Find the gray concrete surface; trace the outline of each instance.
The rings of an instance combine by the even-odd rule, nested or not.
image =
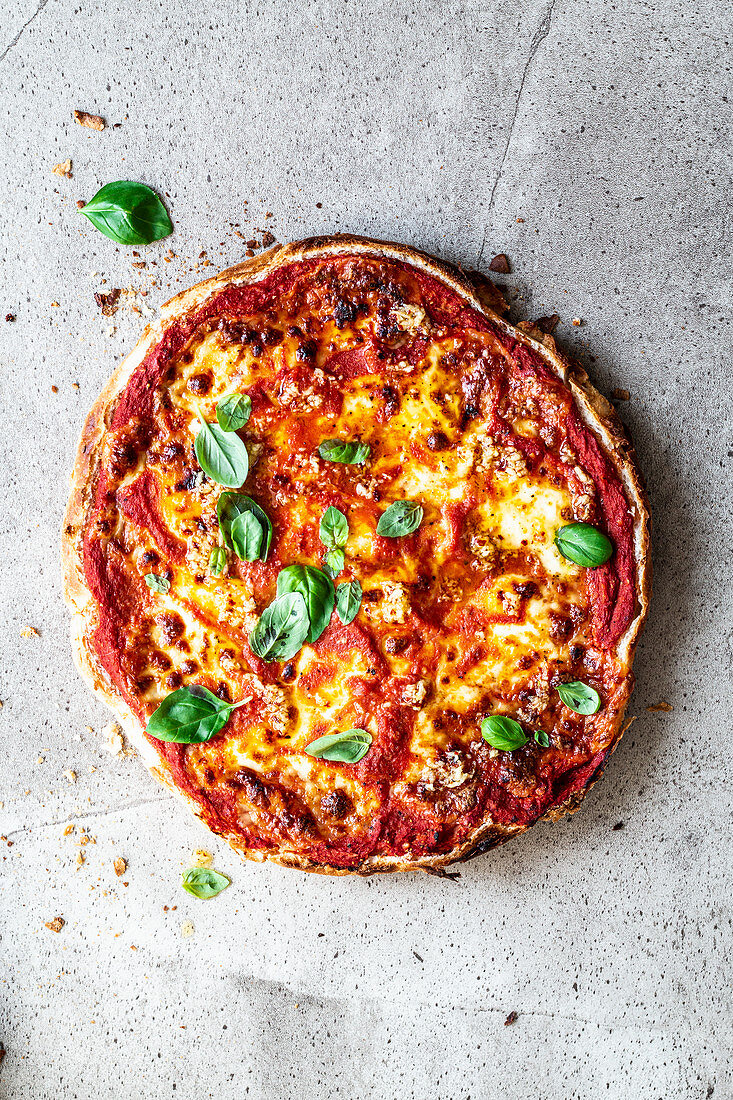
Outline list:
[[[2,1037],[1,1095],[16,1100],[375,1098],[450,1100],[730,1098],[730,950],[730,503],[724,467],[730,448],[729,10],[716,0],[409,3],[135,0],[12,0],[1,14],[0,81],[3,128],[2,298],[0,302],[2,651],[0,659],[2,766]],[[105,711],[89,695],[72,666],[58,560],[59,527],[78,430],[91,401],[145,323],[126,303],[111,322],[101,318],[92,293],[114,287],[147,288],[146,309],[198,279],[193,262],[205,248],[215,270],[240,258],[255,225],[286,239],[341,229],[400,239],[473,267],[505,250],[516,317],[560,313],[559,335],[606,392],[621,386],[632,394],[620,409],[635,438],[654,508],[656,589],[651,618],[638,657],[633,726],[581,814],[472,863],[456,884],[416,874],[368,881],[334,880],[246,864],[214,844],[216,866],[231,875],[234,886],[214,902],[196,902],[177,887],[192,848],[212,841],[129,757],[112,757],[104,748]],[[74,203],[117,177],[147,181],[167,194],[176,236],[142,251],[157,267],[132,269],[132,256],[89,229]],[[74,108],[101,113],[111,125],[100,134],[73,123]],[[74,179],[51,174],[69,156]],[[58,935],[44,925],[59,914],[67,923]],[[129,862],[121,880],[111,866],[120,855]],[[95,841],[79,848],[80,827]],[[674,711],[648,711],[664,699]]]

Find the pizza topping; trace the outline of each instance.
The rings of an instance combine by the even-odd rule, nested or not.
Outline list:
[[[347,763],[356,763],[366,755],[372,743],[372,737],[366,730],[357,728],[323,736],[310,743],[305,750],[310,756],[331,761]]]
[[[166,576],[149,573],[144,575],[144,579],[149,589],[159,593],[166,593],[171,589],[170,581]]]
[[[301,649],[311,628],[311,622],[306,602],[301,592],[292,590],[281,594],[265,609],[249,639],[252,651],[266,661],[289,660]]]
[[[495,749],[510,752],[523,747],[528,741],[527,735],[517,721],[509,717],[501,715],[492,715],[483,719],[481,726],[482,738]]]
[[[216,406],[216,415],[219,426],[226,432],[232,432],[240,430],[245,426],[251,414],[252,401],[249,396],[241,394],[230,394],[221,400]]]
[[[277,580],[277,597],[290,593],[300,593],[304,600],[309,620],[307,639],[310,644],[314,643],[322,634],[331,618],[335,601],[334,587],[330,578],[322,571],[310,565],[291,565],[280,571]]]
[[[564,704],[576,713],[583,715],[593,715],[601,708],[601,698],[597,691],[580,680],[558,685],[557,691]]]
[[[348,464],[364,464],[369,457],[371,448],[366,444],[356,441],[345,441],[338,439],[329,439],[322,442],[318,448],[318,455],[327,461]]]
[[[354,620],[360,608],[362,597],[362,588],[358,578],[339,585],[336,590],[336,610],[339,618],[343,624],[347,625]]]
[[[164,205],[157,195],[146,185],[129,181],[120,181],[104,185],[82,209],[81,213],[103,234],[118,244],[129,245],[147,244],[165,237],[173,232],[173,226]]]
[[[237,488],[243,484],[249,472],[249,460],[246,446],[234,432],[222,430],[218,425],[207,423],[198,405],[196,409],[202,428],[197,434],[195,440],[195,453],[202,470],[217,483],[226,487]]]
[[[189,687],[182,687],[168,695],[151,716],[147,724],[147,733],[160,740],[188,744],[208,741],[222,729],[235,709],[243,704],[230,704],[220,699],[203,686],[194,685]]]
[[[393,503],[381,515],[377,525],[377,534],[383,537],[395,538],[404,536],[412,533],[421,525],[425,509],[414,501],[400,500]]]
[[[600,531],[588,523],[580,522],[566,525],[557,530],[555,537],[555,543],[562,556],[582,566],[595,568],[604,564],[613,555],[613,543]]]
[[[220,576],[224,571],[227,565],[227,557],[225,548],[222,546],[216,546],[211,551],[209,562],[209,570],[213,576]]]
[[[231,880],[226,876],[210,868],[200,866],[191,868],[183,873],[182,880],[182,886],[188,893],[200,899],[207,899],[218,895],[231,884]]]

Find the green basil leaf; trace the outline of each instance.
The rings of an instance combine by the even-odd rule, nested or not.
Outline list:
[[[528,737],[518,722],[510,717],[497,715],[493,715],[483,719],[481,726],[482,737],[492,747],[502,751],[513,751],[522,747],[526,744]]]
[[[215,546],[211,552],[209,562],[209,569],[213,576],[220,576],[227,564],[227,557],[225,548],[221,546]]]
[[[260,558],[261,550],[265,535],[263,528],[260,522],[250,510],[237,515],[231,525],[229,532],[234,551],[241,560],[254,561]]]
[[[147,722],[147,733],[159,740],[186,744],[206,742],[215,736],[223,727],[238,704],[229,704],[220,699],[205,687],[198,685],[192,685],[177,689],[168,695],[158,707]]]
[[[235,393],[224,397],[216,406],[216,415],[218,424],[225,432],[231,432],[239,430],[245,426],[251,414],[251,398],[247,395]]]
[[[194,867],[184,872],[182,876],[182,887],[190,894],[200,899],[206,899],[216,896],[229,886],[231,881],[228,877],[210,868]]]
[[[253,652],[265,661],[288,660],[298,652],[306,640],[310,626],[310,622],[305,599],[300,591],[291,591],[277,597],[263,612],[249,639]]]
[[[340,584],[336,591],[336,608],[339,619],[346,625],[353,621],[359,610],[362,598],[362,587],[358,579]]]
[[[344,551],[339,548],[333,548],[327,552],[324,566],[324,570],[330,578],[335,578],[343,570],[345,562],[345,556]]]
[[[536,743],[545,748],[549,747],[549,736],[545,731],[541,730],[537,730],[534,734],[534,739]]]
[[[369,457],[371,449],[369,445],[358,441],[346,441],[339,439],[329,439],[322,442],[317,449],[320,457],[328,461],[349,464],[364,464]]]
[[[149,589],[161,593],[167,593],[171,587],[170,582],[165,576],[149,573],[144,575],[144,579]]]
[[[557,530],[555,536],[555,543],[562,556],[584,567],[597,567],[605,563],[613,553],[613,545],[609,538],[595,527],[586,523],[578,522],[565,525]]]
[[[208,476],[221,485],[234,488],[241,486],[248,476],[249,462],[247,450],[242,440],[234,433],[223,431],[218,425],[208,423],[197,409],[202,428],[195,437],[195,453],[201,467]]]
[[[366,755],[372,743],[372,736],[365,730],[357,728],[323,736],[310,743],[305,749],[307,754],[316,758],[345,763],[356,763]]]
[[[315,642],[325,629],[329,622],[334,608],[335,596],[332,580],[321,570],[309,565],[293,565],[285,568],[279,573],[277,581],[277,596],[287,593],[298,592],[304,597],[310,624],[307,640],[311,643]]]
[[[597,712],[601,706],[601,698],[597,691],[593,688],[580,681],[576,681],[558,685],[557,690],[563,703],[576,713],[583,715],[591,715]]]
[[[249,512],[258,520],[264,533],[259,555],[259,560],[266,561],[270,546],[273,530],[271,521],[261,507],[251,498],[245,494],[226,492],[221,494],[217,506],[217,515],[225,545],[231,550],[236,551],[231,533],[233,524],[238,516]]]
[[[345,547],[348,537],[349,531],[348,519],[341,511],[333,506],[329,506],[324,513],[319,525],[319,536],[322,543],[330,549]]]
[[[423,508],[415,502],[406,500],[400,500],[391,504],[381,516],[377,526],[377,535],[394,538],[410,534],[417,529],[422,521],[424,513]]]
[[[105,185],[81,209],[82,213],[103,235],[121,245],[143,245],[164,238],[174,231],[171,220],[160,198],[146,185],[129,181],[117,181]]]

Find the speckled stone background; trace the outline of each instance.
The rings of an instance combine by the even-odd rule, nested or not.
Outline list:
[[[730,14],[719,0],[566,0],[484,3],[228,0],[12,0],[3,7],[0,56],[3,182],[0,377],[3,415],[0,508],[3,632],[0,660],[2,945],[1,1095],[18,1100],[378,1098],[384,1100],[730,1099],[730,715],[730,508],[724,466],[731,444],[729,129]],[[243,863],[215,844],[215,862],[234,882],[216,901],[196,902],[177,885],[192,849],[213,841],[130,757],[109,755],[102,730],[109,718],[83,686],[71,661],[58,558],[59,531],[76,441],[85,412],[153,309],[174,292],[241,258],[257,227],[285,240],[340,229],[400,239],[472,267],[506,251],[514,317],[560,313],[559,335],[604,391],[630,390],[619,410],[635,438],[655,517],[655,600],[637,660],[636,721],[580,814],[467,865],[456,883],[416,874],[352,882]],[[75,208],[103,183],[120,177],[146,181],[167,195],[176,235],[134,256],[93,231]],[[101,318],[93,292],[134,287],[112,319]],[[105,116],[105,132],[82,129],[71,117],[75,107]],[[73,179],[51,174],[68,157]],[[58,915],[67,922],[58,934],[44,926]],[[673,711],[647,710],[663,699]],[[128,861],[121,879],[111,863]]]

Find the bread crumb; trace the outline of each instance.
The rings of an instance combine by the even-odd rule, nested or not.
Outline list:
[[[113,755],[122,755],[124,748],[124,740],[119,726],[115,723],[110,723],[101,730],[106,737],[106,749]]]
[[[581,326],[582,322],[582,318],[573,318],[572,321],[572,325],[576,327],[577,327]]]
[[[25,625],[21,630],[21,637],[26,638],[40,637],[40,632],[35,628],[29,625]]]
[[[190,859],[190,864],[194,866],[205,867],[210,867],[213,862],[213,857],[211,853],[206,850],[201,848],[193,849]]]
[[[76,781],[77,777],[77,773],[70,769],[65,769],[62,773],[67,780],[72,783]]]
[[[45,923],[45,927],[57,933],[61,931],[65,924],[64,918],[58,916]]]
[[[101,116],[92,114],[79,110],[74,110],[73,115],[74,119],[81,125],[101,132],[105,127],[105,121]]]
[[[121,877],[126,872],[127,866],[126,859],[119,857],[113,861],[113,865],[115,873],[117,877]]]
[[[39,755],[37,759],[37,764],[41,764],[43,763],[45,759],[44,757]]]
[[[659,703],[646,707],[646,711],[655,712],[659,711],[664,712],[671,712],[675,709],[672,705],[665,701],[660,701]]]
[[[77,853],[77,857],[76,861],[77,865],[77,871],[84,863],[86,858],[84,853],[80,849]]]
[[[182,923],[181,928],[181,935],[183,938],[187,938],[191,937],[194,933],[194,926],[192,922],[187,920]]]
[[[74,832],[75,826],[72,822],[65,827],[63,835],[66,836],[70,835]]]
[[[53,174],[69,179],[73,178],[72,175],[72,161],[68,159],[63,162],[56,164],[52,170]]]

